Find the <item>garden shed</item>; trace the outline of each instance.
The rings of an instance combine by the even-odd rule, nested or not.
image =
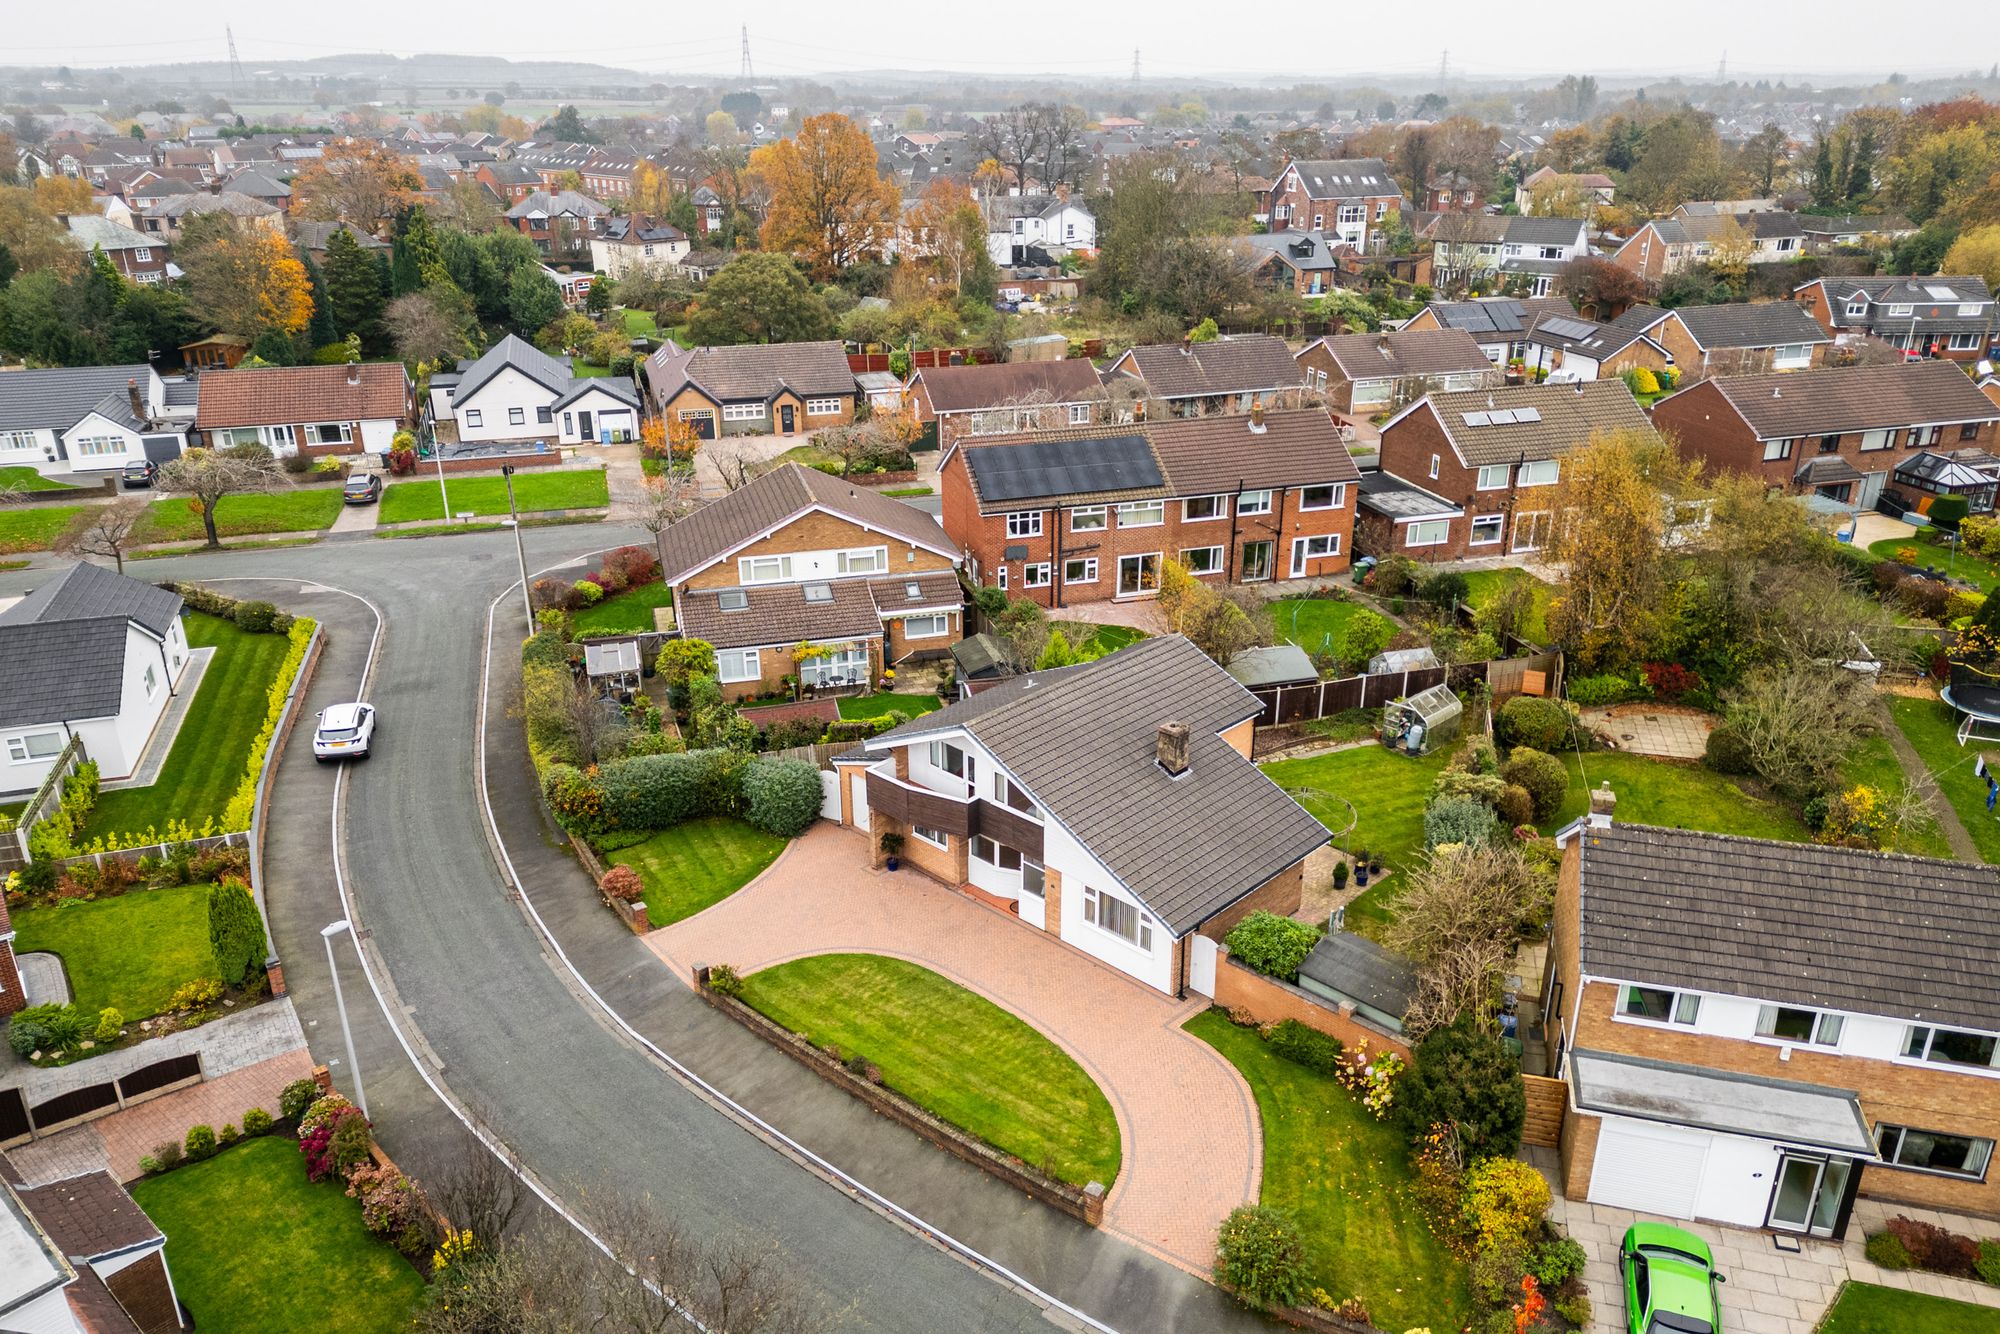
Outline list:
[[[1424,755],[1455,738],[1461,725],[1463,705],[1447,685],[1438,685],[1404,698],[1393,700],[1385,706],[1381,738],[1383,746],[1412,755]]]

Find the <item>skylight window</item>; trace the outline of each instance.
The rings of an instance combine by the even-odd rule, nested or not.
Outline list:
[[[740,589],[725,589],[718,594],[718,608],[725,612],[746,610],[748,606],[747,592]]]
[[[833,600],[833,596],[830,585],[826,583],[810,583],[803,585],[803,592],[804,600],[809,603],[829,603]]]

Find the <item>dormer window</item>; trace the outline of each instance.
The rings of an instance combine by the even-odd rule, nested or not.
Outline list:
[[[1849,301],[1846,306],[1846,315],[1850,317],[1862,317],[1866,315],[1868,303],[1865,298],[1858,298]]]
[[[1888,307],[1888,315],[1893,318],[1908,317],[1913,314],[1913,305],[1908,303],[1893,304]]]

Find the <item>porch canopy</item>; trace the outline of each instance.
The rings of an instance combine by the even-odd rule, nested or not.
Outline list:
[[[1855,1091],[1615,1054],[1578,1050],[1571,1055],[1573,1093],[1579,1109],[1829,1150],[1861,1159],[1876,1160],[1876,1148]]]

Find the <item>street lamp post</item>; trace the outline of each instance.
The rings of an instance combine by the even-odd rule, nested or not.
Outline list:
[[[364,1116],[368,1117],[368,1109],[341,986],[333,949],[333,940],[338,935],[352,930],[348,919],[340,919],[324,927],[321,933],[326,944],[327,956],[355,1094],[355,1101]]]
[[[516,539],[521,585],[527,629],[530,634],[534,631],[535,620],[529,586],[529,581],[525,558],[525,551],[512,482],[515,465],[507,464],[502,467],[509,501],[510,519]]]

